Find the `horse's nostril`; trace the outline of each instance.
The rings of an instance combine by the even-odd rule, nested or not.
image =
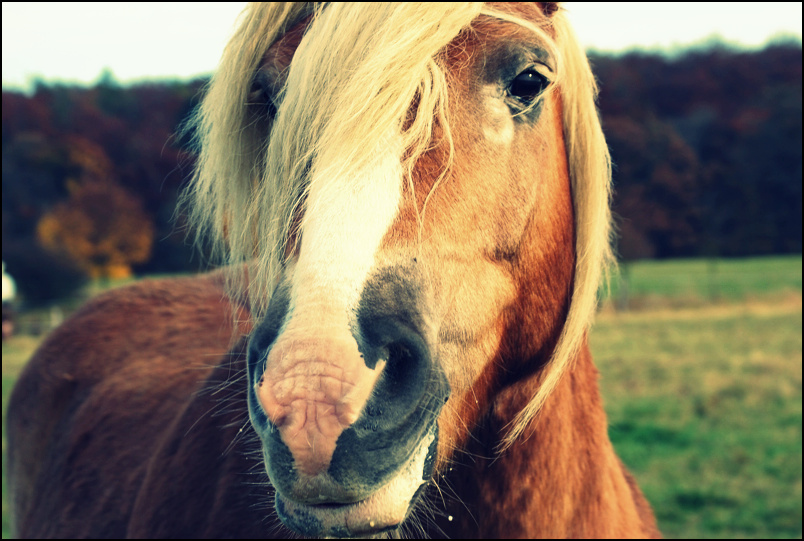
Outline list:
[[[433,368],[426,347],[419,337],[406,331],[399,337],[380,348],[387,356],[387,363],[384,368],[376,390],[379,394],[394,402],[401,412],[414,408],[422,396],[423,388],[420,384],[421,381],[426,381],[430,372]]]
[[[388,361],[391,365],[406,364],[412,360],[413,355],[408,347],[401,343],[398,342],[391,344],[387,347],[388,351]]]

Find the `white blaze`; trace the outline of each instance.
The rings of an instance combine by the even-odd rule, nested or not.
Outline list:
[[[378,143],[374,149],[366,149],[373,158],[368,165],[349,178],[328,177],[333,168],[322,168],[314,166],[305,211],[299,256],[292,282],[290,311],[300,316],[309,324],[309,318],[321,318],[326,327],[346,325],[348,330],[349,317],[356,307],[365,280],[374,263],[374,258],[383,238],[397,215],[402,193],[402,170],[400,162],[400,136],[394,134]]]

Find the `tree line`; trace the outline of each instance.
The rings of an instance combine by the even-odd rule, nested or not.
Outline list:
[[[718,46],[673,57],[635,52],[621,55],[589,55],[600,86],[599,103],[604,130],[612,153],[614,184],[613,206],[618,230],[618,254],[625,259],[701,256],[722,257],[802,252],[802,86],[802,45],[781,42],[759,51],[737,51]],[[28,300],[48,300],[89,277],[120,277],[135,272],[139,274],[196,271],[208,263],[187,240],[185,218],[175,212],[177,199],[193,167],[194,154],[188,140],[175,134],[199,101],[205,81],[151,83],[122,87],[108,71],[90,88],[38,82],[30,94],[2,90],[2,257]]]
[[[802,252],[802,52],[800,44],[780,43],[758,51],[734,51],[721,46],[692,51],[672,59],[660,55],[635,53],[619,56],[591,55],[591,60],[600,85],[599,103],[604,129],[613,159],[614,196],[613,205],[620,231],[619,252],[624,259],[685,257],[691,256],[728,257]]]

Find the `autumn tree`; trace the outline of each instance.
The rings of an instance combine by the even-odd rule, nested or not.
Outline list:
[[[82,181],[71,181],[68,186],[69,198],[55,206],[41,218],[37,226],[37,236],[41,245],[52,251],[67,254],[93,277],[116,278],[130,276],[132,264],[144,262],[149,258],[153,244],[154,226],[143,210],[140,202],[132,195],[113,181],[86,178]]]

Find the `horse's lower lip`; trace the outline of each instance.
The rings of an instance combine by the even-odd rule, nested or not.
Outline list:
[[[426,485],[431,473],[425,466],[428,458],[434,451],[437,440],[437,425],[434,424],[397,475],[363,500],[352,503],[328,503],[314,504],[302,503],[282,495],[276,491],[276,509],[279,516],[288,527],[307,537],[352,537],[358,535],[369,535],[396,528],[404,521],[411,509],[413,503]],[[425,471],[427,479],[422,477]]]
[[[287,525],[303,535],[308,536],[325,536],[348,537],[357,535],[374,534],[398,527],[403,517],[393,517],[383,513],[376,514],[376,493],[365,500],[347,504],[327,503],[314,505],[301,503],[285,498],[277,494],[276,498],[277,510],[280,516]]]

